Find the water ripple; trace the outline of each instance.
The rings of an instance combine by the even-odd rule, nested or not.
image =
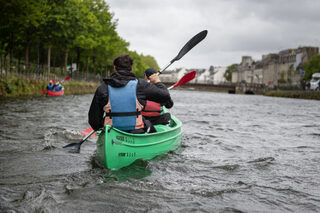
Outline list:
[[[5,100],[0,102],[0,211],[5,212],[320,212],[320,195],[319,191],[320,175],[319,113],[320,107],[317,101],[300,100],[257,96],[233,95],[220,93],[179,90],[171,90],[171,95],[176,105],[169,111],[183,122],[182,145],[176,150],[147,161],[140,160],[129,166],[118,170],[110,170],[102,168],[95,162],[95,138],[89,138],[81,147],[80,153],[70,153],[61,147],[69,143],[78,142],[84,137],[79,133],[88,127],[87,114],[93,95],[66,96],[52,99],[44,97],[28,99]],[[54,110],[46,110],[59,101],[59,106]]]

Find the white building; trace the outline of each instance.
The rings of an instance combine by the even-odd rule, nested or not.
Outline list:
[[[227,82],[225,77],[224,76],[224,75],[226,71],[227,67],[224,67],[220,66],[218,67],[214,67],[213,83],[213,84],[217,85],[226,83]]]
[[[212,66],[208,69],[191,69],[179,68],[175,70],[169,70],[164,72],[160,75],[160,79],[162,82],[171,83],[175,83],[179,81],[185,74],[194,70],[198,73],[197,74],[194,80],[190,81],[190,83],[203,84],[222,84],[226,82],[224,75],[227,67],[223,67],[219,66],[220,67],[214,67]]]

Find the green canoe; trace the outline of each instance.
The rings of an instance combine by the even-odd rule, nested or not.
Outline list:
[[[175,116],[171,115],[170,125],[154,125],[157,131],[156,133],[142,134],[132,134],[124,132],[115,128],[111,128],[111,126],[105,126],[105,130],[96,132],[98,137],[97,144],[96,158],[98,163],[109,169],[118,169],[129,165],[138,159],[149,160],[155,157],[155,156],[163,154],[175,149],[180,145],[182,136],[182,128],[181,130],[182,123]]]

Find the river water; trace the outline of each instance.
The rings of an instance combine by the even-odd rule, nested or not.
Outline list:
[[[184,90],[174,90],[170,92],[176,105],[169,111],[183,122],[183,136],[181,146],[175,151],[148,161],[139,161],[128,167],[114,171],[97,167],[93,159],[95,151],[95,139],[91,138],[82,145],[80,153],[71,153],[62,148],[66,144],[79,141],[82,137],[80,132],[88,128],[87,113],[93,95],[88,95],[0,100],[0,212],[320,212],[320,101],[268,97],[253,95],[242,95]]]

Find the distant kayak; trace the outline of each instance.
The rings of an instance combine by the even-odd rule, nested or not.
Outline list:
[[[48,96],[63,96],[64,94],[64,89],[60,90],[62,91],[52,91],[48,90],[47,93]]]

